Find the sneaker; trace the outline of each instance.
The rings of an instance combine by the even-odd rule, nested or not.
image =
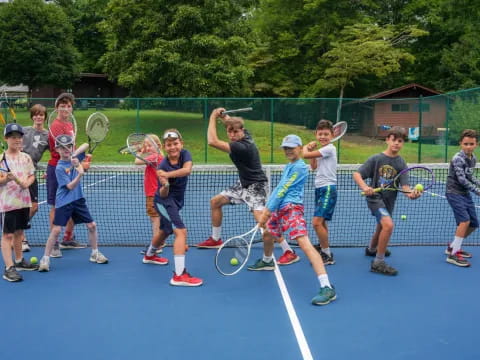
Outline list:
[[[60,244],[59,247],[61,249],[82,249],[87,247],[87,245],[85,244],[78,243],[78,242],[74,240],[68,241],[63,240]]]
[[[275,264],[273,260],[272,260],[269,262],[264,262],[263,259],[259,259],[253,264],[248,266],[247,269],[253,271],[272,270],[274,270],[275,266]]]
[[[203,280],[199,278],[193,277],[184,269],[183,273],[179,277],[174,271],[172,279],[170,280],[170,284],[176,286],[199,286],[203,284]]]
[[[101,264],[107,264],[109,260],[99,251],[97,251],[94,253],[92,252],[89,260],[94,263]]]
[[[163,252],[163,247],[167,246],[165,245],[167,244],[162,244],[155,252],[155,254],[159,254]],[[145,255],[147,254],[149,247],[149,245],[147,245],[144,249],[140,251],[140,254]]]
[[[472,258],[472,254],[466,251],[460,249],[457,253],[458,253],[464,258]],[[452,248],[448,246],[445,250],[445,255],[451,255],[452,249]]]
[[[327,287],[322,287],[319,292],[312,300],[312,304],[317,305],[326,305],[332,301],[336,299],[336,293],[334,288],[332,286],[332,288],[325,286]]]
[[[142,262],[146,264],[167,265],[169,261],[167,258],[160,257],[155,254],[151,256],[144,255]]]
[[[368,246],[367,248],[366,246],[365,251],[365,255],[368,256],[375,257],[376,255],[376,251],[371,251]],[[385,257],[389,257],[391,254],[391,252],[387,249],[385,253]]]
[[[398,274],[398,271],[394,268],[390,266],[384,261],[377,261],[379,262],[372,261],[371,266],[371,271],[385,275],[394,276]]]
[[[15,282],[22,281],[23,279],[22,275],[18,273],[15,267],[13,266],[10,267],[5,269],[3,276],[4,279],[11,282]]]
[[[320,254],[322,258],[324,265],[331,265],[335,264],[335,261],[333,257],[333,253],[332,253],[329,255],[325,253],[322,251],[320,251]]]
[[[48,272],[49,270],[50,261],[50,257],[46,256],[43,256],[40,261],[39,267],[38,271],[41,272]]]
[[[455,254],[447,256],[446,261],[449,263],[462,267],[469,267],[470,265],[470,263],[466,260],[464,258],[461,253],[461,251],[457,251]]]
[[[19,263],[15,262],[15,267],[17,270],[34,271],[38,270],[39,266],[38,264],[32,264],[23,258],[22,259]]]
[[[210,237],[206,240],[196,245],[199,248],[219,248],[223,243],[221,239],[217,240],[215,240],[211,237]]]
[[[62,257],[62,253],[59,247],[59,243],[57,242],[56,242],[51,252],[50,257],[57,258],[58,258]]]
[[[27,243],[29,242],[25,240],[23,241],[22,242],[22,252],[29,252],[31,250],[29,244]]]
[[[277,264],[282,265],[288,265],[299,261],[301,259],[300,258],[295,252],[291,250],[288,250],[278,259]]]

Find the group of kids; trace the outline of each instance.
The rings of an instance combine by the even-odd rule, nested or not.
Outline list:
[[[262,232],[264,248],[263,256],[247,267],[251,271],[273,270],[278,265],[288,265],[301,260],[285,239],[284,235],[297,242],[310,262],[319,282],[320,290],[312,299],[314,305],[325,305],[336,299],[336,292],[328,277],[325,266],[336,264],[329,245],[327,221],[332,219],[337,198],[336,149],[331,142],[334,135],[332,122],[320,119],[315,130],[316,140],[303,145],[301,138],[293,134],[286,136],[281,144],[288,162],[276,187],[268,197],[268,180],[263,170],[258,150],[242,119],[224,114],[225,108],[216,108],[210,115],[207,136],[209,146],[227,153],[238,171],[239,181],[210,199],[212,233],[208,239],[198,244],[198,248],[216,249],[222,245],[222,207],[228,205],[245,204],[252,213]],[[68,249],[85,247],[75,241],[72,230],[75,224],[86,223],[92,250],[89,260],[95,263],[107,263],[108,259],[98,251],[96,226],[89,212],[82,191],[80,180],[89,164],[71,157],[74,139],[69,128],[55,140],[43,127],[47,110],[39,104],[30,109],[34,127],[22,129],[19,124],[7,124],[4,134],[8,147],[6,154],[11,172],[0,178],[0,211],[6,212],[1,247],[5,266],[4,279],[17,282],[23,278],[16,270],[32,270],[49,271],[50,257],[61,257],[60,248]],[[201,286],[204,280],[190,275],[185,266],[185,256],[187,249],[187,230],[180,214],[193,164],[191,153],[186,149],[180,132],[174,128],[165,130],[161,138],[151,133],[146,139],[141,150],[146,161],[136,158],[135,165],[145,165],[144,185],[146,210],[152,224],[152,237],[143,257],[144,264],[168,265],[169,259],[160,256],[168,236],[174,234],[173,249],[174,269],[170,284],[177,286]],[[364,255],[374,257],[369,270],[384,275],[397,275],[397,270],[386,263],[385,258],[392,255],[387,248],[394,226],[392,215],[397,195],[395,191],[374,192],[374,188],[387,186],[407,165],[399,154],[406,139],[405,129],[393,127],[386,134],[386,150],[369,158],[352,176],[366,196],[367,205],[378,223]],[[476,163],[474,150],[477,145],[477,133],[473,130],[464,130],[459,138],[461,151],[454,155],[449,168],[446,190],[446,197],[453,210],[457,225],[454,240],[446,247],[447,262],[464,267],[471,265],[466,259],[472,255],[461,249],[462,241],[479,226],[470,191],[480,195],[480,181],[473,176]],[[22,243],[25,239],[24,232],[38,207],[38,186],[35,181],[34,168],[47,148],[52,153],[47,170],[47,184],[48,202],[52,207],[51,216],[52,228],[39,266],[27,262],[22,255]],[[308,237],[303,205],[304,187],[309,174],[309,168],[303,159],[309,159],[310,167],[315,170],[315,207],[312,223],[320,244],[314,246]],[[73,110],[74,99],[71,94],[61,94],[54,107],[62,106]],[[416,199],[423,194],[400,181],[407,198]],[[224,123],[228,141],[221,140],[217,134],[217,119]],[[273,251],[275,242],[279,243],[283,254],[275,261]],[[59,245],[57,239],[63,226],[66,236]],[[12,247],[15,257],[12,261]]]

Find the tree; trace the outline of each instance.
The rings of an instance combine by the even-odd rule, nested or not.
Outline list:
[[[339,35],[339,40],[332,42],[332,48],[321,57],[328,65],[323,75],[310,87],[306,90],[305,95],[314,96],[324,89],[339,89],[339,100],[337,108],[337,121],[340,121],[340,114],[345,88],[353,85],[353,81],[360,76],[372,74],[380,78],[400,70],[402,61],[413,61],[415,57],[397,45],[404,42],[426,34],[426,32],[411,27],[400,32],[394,30],[392,26],[381,27],[374,24],[358,24],[344,28]]]
[[[105,71],[121,85],[131,89],[133,95],[166,96],[237,96],[249,95],[249,79],[253,73],[248,66],[247,59],[252,47],[250,43],[248,22],[246,18],[247,11],[251,3],[247,0],[207,0],[201,1],[145,0],[141,2],[130,0],[111,0],[108,5],[106,20],[102,22],[101,28],[106,37],[107,50],[102,59]]]
[[[0,7],[0,51],[2,58],[0,65],[0,79],[7,84],[14,85],[22,83],[32,88],[41,85],[48,84],[66,88],[72,85],[77,73],[77,54],[73,45],[73,30],[64,12],[55,4],[46,4],[41,0],[16,0]]]
[[[449,115],[449,120],[448,124],[449,130],[449,138],[452,143],[458,143],[461,132],[465,129],[473,129],[480,133],[480,96],[478,92],[458,94],[453,103],[452,109]]]

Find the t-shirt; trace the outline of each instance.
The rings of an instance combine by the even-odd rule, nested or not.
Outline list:
[[[160,154],[152,154],[148,156],[147,155],[146,160],[151,163],[151,165],[147,164],[145,168],[144,175],[144,190],[146,196],[154,196],[158,188],[158,181],[156,171],[158,164],[163,160],[163,156]]]
[[[56,137],[60,135],[67,135],[74,136],[74,129],[72,123],[68,122],[62,122],[57,117],[50,126],[50,130],[48,138],[49,145],[51,156],[50,160],[48,162],[49,165],[56,166],[60,159],[60,155],[55,149],[55,139],[52,134]]]
[[[184,176],[186,177],[172,178],[168,179],[170,187],[168,197],[164,198],[160,197],[158,190],[155,196],[155,201],[161,203],[167,202],[171,200],[175,201],[179,209],[183,207],[184,203],[184,196],[186,188],[188,181],[188,176]],[[188,150],[182,149],[180,155],[178,163],[174,165],[171,164],[169,159],[166,156],[159,165],[157,170],[163,170],[168,172],[177,170],[183,168],[184,164],[192,161],[192,156]],[[158,188],[160,189],[161,185],[158,181]]]
[[[46,129],[39,131],[33,127],[29,126],[27,127],[23,127],[24,134],[23,139],[23,152],[29,154],[33,161],[35,167],[37,167],[38,162],[40,161],[44,152],[49,149],[49,133]]]
[[[329,185],[336,185],[337,181],[337,177],[336,173],[337,167],[337,158],[336,149],[333,144],[329,144],[319,149],[319,151],[322,156],[316,157],[317,166],[315,180],[315,187],[318,188]]]
[[[303,204],[304,190],[304,186],[308,176],[308,167],[301,158],[293,163],[289,163],[284,169],[281,179],[273,191],[268,200],[266,206],[271,212],[281,209],[288,204]]]
[[[78,174],[77,170],[73,167],[70,161],[59,160],[55,170],[58,186],[56,194],[55,207],[59,208],[72,202],[84,197],[84,196],[80,181],[76,187],[70,190],[66,187]]]
[[[239,173],[240,182],[243,188],[247,188],[251,184],[268,181],[262,167],[258,150],[253,140],[247,130],[245,130],[245,135],[243,139],[229,143],[230,151],[229,156],[236,167]]]
[[[450,164],[447,179],[446,188],[446,192],[449,193],[465,195],[471,191],[480,196],[480,181],[473,176],[476,164],[476,158],[473,153],[470,159],[462,150],[454,155]]]
[[[31,207],[31,199],[29,189],[23,189],[14,181],[9,181],[8,183],[0,185],[0,212],[4,212]],[[21,152],[14,157],[7,155],[6,159],[11,172],[15,174],[18,177],[23,179],[34,174],[35,169],[31,157],[25,153]]]
[[[363,165],[361,165],[358,171],[363,179],[371,179],[371,183],[370,186],[374,188],[384,187],[391,184],[397,174],[404,169],[407,168],[407,165],[401,156],[390,157],[382,153],[371,156]],[[383,191],[366,197],[367,203],[369,207],[372,211],[382,207],[385,205],[390,214],[393,212],[394,205],[397,195],[397,191]],[[408,183],[407,175],[400,177],[400,185],[404,185]]]

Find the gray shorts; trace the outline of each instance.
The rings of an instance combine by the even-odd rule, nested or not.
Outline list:
[[[266,203],[268,188],[268,183],[264,182],[251,184],[247,188],[243,188],[240,182],[237,183],[219,194],[229,199],[230,204],[234,205],[239,204],[245,204],[249,207],[250,211],[262,211],[264,208]]]

